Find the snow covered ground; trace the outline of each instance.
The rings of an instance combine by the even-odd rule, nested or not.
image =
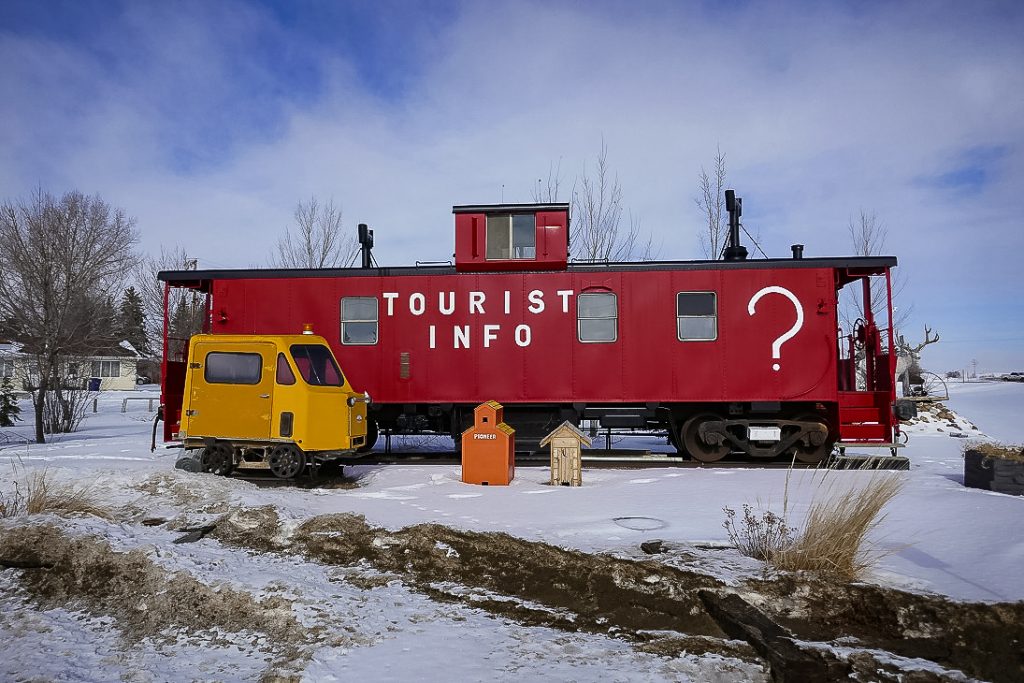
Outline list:
[[[138,400],[121,413],[122,397],[148,395],[143,392],[105,392],[78,432],[40,446],[28,442],[30,424],[0,431],[0,491],[11,492],[15,479],[43,467],[55,478],[88,485],[105,504],[140,516],[208,520],[235,507],[275,506],[288,525],[326,512],[364,514],[370,524],[392,528],[430,521],[473,531],[499,531],[568,548],[639,556],[638,543],[655,538],[681,545],[725,546],[722,507],[740,508],[745,502],[781,511],[787,484],[786,470],[709,468],[585,470],[582,488],[549,487],[544,468],[520,467],[510,487],[475,487],[459,482],[459,467],[438,465],[355,466],[347,470],[357,485],[345,489],[261,487],[247,481],[174,471],[177,450],[148,451],[152,416]],[[469,680],[549,677],[562,680],[749,680],[765,673],[736,660],[709,655],[667,658],[638,651],[618,639],[519,625],[461,605],[436,602],[394,580],[369,590],[339,579],[322,566],[291,557],[250,553],[207,540],[166,550],[177,533],[131,521],[57,520],[69,533],[103,535],[117,551],[143,547],[156,564],[245,590],[258,597],[280,594],[291,600],[304,622],[343,625],[337,642],[319,645],[303,670],[309,680],[439,678]],[[962,435],[1011,443],[1024,443],[1024,383],[951,384],[949,407],[965,419],[954,428],[944,421],[910,425],[904,489],[892,504],[873,541],[884,554],[869,581],[975,601],[1024,601],[1024,525],[1008,523],[1024,514],[1024,499],[963,487]],[[250,643],[222,637],[213,644],[170,646],[149,639],[125,645],[111,620],[61,608],[43,611],[30,607],[13,570],[0,570],[0,639],[7,644],[0,662],[0,679],[130,680],[257,679],[273,657]],[[797,523],[816,491],[870,477],[872,473],[801,470],[788,477],[789,517]],[[728,582],[757,573],[759,565],[726,550],[708,553],[700,568]],[[625,446],[665,448],[650,440]]]

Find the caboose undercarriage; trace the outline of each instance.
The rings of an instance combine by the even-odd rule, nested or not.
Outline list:
[[[506,420],[516,428],[517,447],[521,450],[534,450],[542,438],[566,419],[581,428],[586,422],[600,429],[634,430],[638,433],[662,432],[680,454],[704,462],[714,462],[725,458],[746,456],[759,459],[793,458],[806,463],[819,462],[830,453],[837,438],[833,425],[837,411],[819,403],[797,402],[755,402],[751,403],[719,403],[620,405],[588,405],[579,403],[556,405],[505,405]],[[370,414],[375,434],[382,430],[394,434],[432,433],[450,435],[459,449],[461,433],[472,424],[473,405],[405,405],[401,406],[378,406]],[[375,436],[363,451],[373,448]]]

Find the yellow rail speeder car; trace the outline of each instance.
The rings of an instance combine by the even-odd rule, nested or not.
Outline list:
[[[179,436],[186,449],[202,448],[201,465],[204,471],[227,475],[237,468],[269,469],[279,478],[292,478],[303,472],[307,464],[317,464],[351,455],[366,443],[368,396],[354,391],[339,367],[325,339],[307,332],[293,335],[194,335],[190,341]]]

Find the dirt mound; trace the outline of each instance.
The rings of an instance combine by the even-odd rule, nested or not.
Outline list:
[[[194,474],[186,475],[178,470],[153,475],[142,481],[131,486],[135,490],[153,497],[165,499],[175,507],[189,509],[196,512],[223,514],[230,510],[228,503],[230,492],[228,481],[212,475],[201,475],[205,478],[200,483]]]
[[[367,568],[399,577],[407,584],[439,600],[461,602],[525,624],[617,635],[633,641],[639,649],[666,654],[713,653],[755,662],[760,659],[746,643],[729,639],[719,619],[711,615],[700,597],[739,595],[750,607],[805,642],[815,667],[827,677],[863,676],[895,680],[911,671],[915,680],[959,680],[957,673],[937,674],[915,663],[895,665],[872,648],[907,658],[920,658],[994,681],[1020,680],[1024,673],[1024,604],[961,603],[869,585],[827,582],[796,575],[749,582],[741,588],[728,587],[711,577],[651,560],[634,560],[564,549],[495,532],[479,533],[433,524],[416,525],[395,531],[371,526],[359,515],[337,514],[311,518],[287,534],[271,507],[235,512],[219,521],[213,535],[224,542],[259,550],[281,548],[329,565]]]
[[[226,544],[264,552],[282,550],[290,546],[290,541],[282,536],[282,525],[277,510],[274,506],[268,505],[259,507],[237,509],[218,519],[211,536]]]
[[[869,584],[845,584],[818,580],[809,576],[783,576],[771,581],[755,581],[748,584],[751,592],[746,596],[800,637],[820,641],[853,637],[870,646],[912,658],[922,658],[958,668],[986,680],[1011,681],[1024,680],[1024,603],[972,603],[951,601],[942,597],[909,593]]]
[[[290,662],[302,656],[300,646],[310,638],[309,630],[301,626],[292,611],[290,602],[283,597],[270,597],[260,600],[224,585],[211,586],[201,582],[186,572],[171,572],[154,564],[144,551],[114,552],[107,542],[96,538],[68,536],[54,526],[37,525],[0,529],[0,564],[24,569],[21,579],[23,586],[46,607],[65,606],[115,618],[125,638],[135,641],[145,638],[172,641],[181,632],[198,641],[218,640],[222,632],[263,634],[261,650],[281,662]]]
[[[552,608],[572,611],[577,628],[604,632],[610,624],[641,630],[677,629],[690,634],[723,636],[716,624],[700,608],[694,590],[720,585],[714,579],[657,563],[623,560],[604,555],[593,555],[528,541],[501,533],[481,533],[462,531],[435,524],[415,525],[393,533],[368,526],[362,519],[349,516],[315,517],[299,527],[293,536],[294,545],[308,557],[333,564],[343,564],[365,559],[377,569],[405,575],[422,587],[452,582],[516,597]]]
[[[339,566],[361,566],[400,577],[406,583],[438,600],[464,603],[528,625],[542,625],[572,631],[632,633],[653,652],[660,637],[647,632],[663,630],[698,635],[707,639],[679,639],[682,652],[713,652],[734,656],[737,645],[723,645],[724,633],[701,607],[696,590],[720,586],[716,579],[650,561],[640,562],[567,550],[498,533],[476,533],[433,524],[419,525],[393,531],[370,526],[362,516],[349,514],[322,515],[305,521],[285,539],[282,526],[272,506],[235,511],[219,520],[211,536],[224,543],[256,550],[286,549],[322,563]]]
[[[943,431],[943,428],[954,431],[969,430],[975,432],[981,431],[973,423],[954,412],[941,402],[935,401],[917,403],[918,417],[903,421],[908,425],[921,424],[931,424],[940,423],[939,431]]]

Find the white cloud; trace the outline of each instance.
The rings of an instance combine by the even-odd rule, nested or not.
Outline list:
[[[126,20],[138,58],[111,69],[108,59],[80,48],[9,35],[0,36],[0,62],[13,66],[0,81],[15,103],[2,105],[0,184],[14,197],[37,185],[95,191],[138,217],[146,249],[179,242],[209,266],[245,266],[263,263],[297,201],[313,194],[342,203],[349,226],[366,221],[376,230],[378,261],[392,265],[451,256],[453,204],[528,199],[531,185],[560,159],[567,189],[575,172],[596,154],[603,135],[629,207],[664,244],[662,257],[694,258],[700,217],[693,205],[697,173],[722,145],[749,224],[759,229],[769,255],[786,255],[789,243],[805,242],[808,255],[838,255],[847,251],[846,222],[862,208],[875,211],[891,230],[890,245],[908,273],[918,317],[953,338],[984,338],[977,325],[991,326],[994,336],[1024,336],[1018,300],[1021,202],[1024,73],[1020,15],[987,17],[963,13],[955,4],[937,12],[932,6],[868,7],[859,12],[807,6],[787,13],[773,3],[720,11],[663,6],[628,17],[583,5],[469,3],[453,23],[421,45],[417,77],[396,97],[378,98],[356,65],[314,44],[300,49],[317,56],[324,85],[316,97],[289,98],[262,61],[241,70],[237,58],[267,34],[281,39],[287,32],[260,11],[221,6],[195,16],[169,10],[131,9]],[[1003,145],[1008,150],[990,182],[968,197],[920,184],[920,177],[943,173],[963,149]],[[955,366],[961,348],[928,349],[938,361]],[[1024,364],[1024,354],[1009,347],[993,362]],[[262,84],[258,92],[238,86],[238,81]]]

